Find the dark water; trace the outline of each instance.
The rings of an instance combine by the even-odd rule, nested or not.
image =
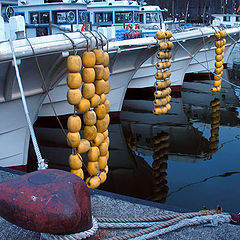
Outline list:
[[[211,94],[210,89],[210,81],[199,81],[185,82],[181,96],[173,97],[171,103],[172,109],[165,115],[156,116],[152,114],[152,94],[141,94],[137,92],[129,98],[125,99],[120,119],[114,119],[109,128],[110,132],[110,157],[109,164],[110,170],[107,180],[100,189],[121,194],[149,200],[194,210],[201,210],[203,205],[209,208],[215,208],[217,204],[221,205],[225,211],[239,212],[240,208],[239,200],[240,196],[240,144],[239,91],[224,83],[220,94]],[[49,168],[55,168],[69,170],[68,163],[68,156],[71,151],[66,145],[65,137],[54,119],[40,119],[35,125],[35,130],[43,157],[49,160]],[[233,69],[225,72],[225,77],[234,82],[238,82],[238,68],[236,65]],[[29,170],[35,169],[31,166],[35,160],[32,147],[30,147],[29,156]],[[61,120],[66,124],[66,117]]]

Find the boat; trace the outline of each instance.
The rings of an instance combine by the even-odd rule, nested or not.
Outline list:
[[[76,49],[80,55],[90,46],[90,50],[95,47],[105,45],[106,41],[97,35],[93,36],[90,32],[86,32],[84,37],[82,33],[77,31],[68,33],[57,34],[27,38],[24,35],[26,32],[23,16],[20,15],[9,18],[9,27],[14,26],[11,30],[11,35],[19,39],[8,41],[5,37],[5,41],[0,42],[0,50],[1,54],[0,59],[1,84],[0,103],[1,124],[0,131],[1,150],[0,151],[0,166],[7,167],[14,167],[18,169],[26,170],[28,148],[30,139],[30,134],[28,126],[14,69],[12,66],[13,53],[11,47],[11,41],[15,53],[28,108],[31,124],[35,122],[39,115],[42,103],[50,89],[54,89],[59,82],[66,78],[67,71],[66,64],[66,57]],[[115,81],[124,76],[130,76],[136,67],[147,58],[152,55],[155,50],[156,42],[155,38],[142,38],[140,39],[130,39],[126,41],[112,42],[108,44],[110,59],[116,58],[115,61],[111,61],[111,67],[115,75]],[[121,102],[121,91],[125,82],[118,83],[121,86],[116,86],[116,92],[120,89],[119,100]],[[127,65],[125,60],[129,54],[131,56]],[[146,55],[140,55],[143,50]],[[67,91],[61,97],[65,98]],[[89,40],[88,45],[86,39],[86,35]],[[45,80],[45,85],[43,82],[43,77]]]

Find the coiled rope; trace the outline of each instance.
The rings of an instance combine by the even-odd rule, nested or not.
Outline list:
[[[46,169],[47,167],[47,165],[41,155],[41,154],[37,141],[34,131],[33,126],[31,122],[27,105],[26,100],[24,93],[22,82],[18,67],[16,58],[13,44],[11,38],[9,41],[13,57],[14,65],[17,79],[21,95],[23,105],[26,118],[28,126],[32,140],[34,148],[38,161],[38,170]]]
[[[173,36],[172,37],[179,45],[181,47],[187,52],[192,59],[193,59],[205,69],[214,75],[216,76],[218,75],[213,72],[200,62],[199,62],[197,58],[194,58],[196,57],[192,55],[180,42]],[[240,88],[240,86],[236,85],[237,84],[232,83],[229,81],[219,76],[218,77],[227,83],[237,88]]]

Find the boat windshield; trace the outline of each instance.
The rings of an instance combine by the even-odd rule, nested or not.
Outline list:
[[[133,22],[133,12],[131,11],[126,12],[128,11],[124,12],[115,12],[115,22],[118,23],[129,22]]]
[[[85,22],[89,23],[90,21],[90,13],[88,12],[79,10],[78,13],[79,16],[78,21],[80,23],[87,23]]]
[[[142,13],[134,12],[134,22],[137,23],[143,23],[144,21],[143,14]]]
[[[74,10],[63,10],[59,11],[54,11],[52,12],[53,18],[53,23],[56,24],[75,24],[76,22],[76,11]]]
[[[160,23],[160,18],[159,13],[155,12],[149,12],[147,13],[146,14],[146,23]]]
[[[30,23],[33,24],[44,24],[49,23],[49,21],[50,17],[49,12],[30,12]]]
[[[111,26],[113,22],[113,13],[111,12],[96,12],[94,15],[94,17],[95,23],[99,23],[100,26]]]

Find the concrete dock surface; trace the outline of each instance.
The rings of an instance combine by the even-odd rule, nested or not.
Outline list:
[[[150,217],[175,213],[180,212],[185,212],[186,210],[168,206],[156,203],[120,195],[98,190],[90,190],[92,209],[92,215],[96,217],[128,218],[131,217]],[[203,225],[184,228],[152,239],[175,240],[240,240],[240,225],[226,224],[227,223],[215,227],[205,226]],[[23,229],[12,224],[0,217],[0,240],[27,240],[29,239],[34,240],[40,239],[40,234]],[[116,236],[121,236],[131,232],[136,232],[136,229],[119,230],[105,229],[100,229],[97,233],[96,239],[107,239]],[[0,167],[0,182],[19,176],[19,172],[6,169]]]

